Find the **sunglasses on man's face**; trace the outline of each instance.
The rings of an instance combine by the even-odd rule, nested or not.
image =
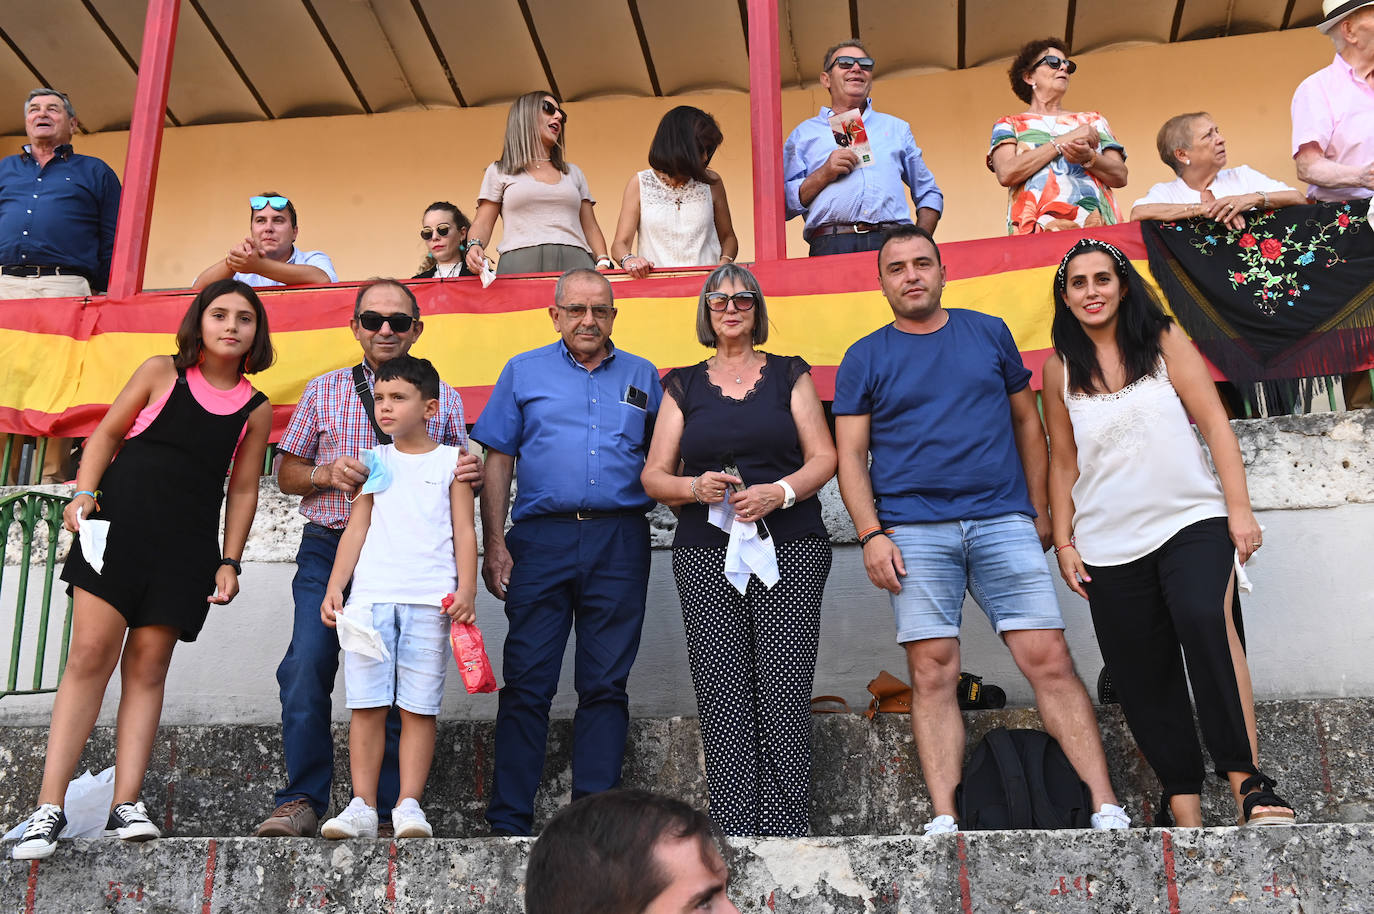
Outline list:
[[[1032,69],[1039,67],[1041,65],[1047,65],[1054,70],[1058,70],[1062,67],[1066,67],[1069,75],[1075,74],[1078,65],[1072,60],[1052,55],[1046,55],[1036,62]]]
[[[541,108],[544,114],[549,116],[558,115],[562,118],[562,123],[566,126],[568,122],[568,116],[566,111],[547,99],[544,99],[541,103]]]
[[[837,66],[844,70],[849,70],[857,64],[863,71],[870,72],[874,69],[875,63],[873,59],[868,57],[856,57],[845,55],[847,56],[839,56],[833,59],[832,66]]]
[[[435,234],[442,238],[448,236],[454,227],[449,223],[441,223],[431,229],[430,227],[423,227],[419,233],[421,238],[425,241],[430,241]]]
[[[255,212],[270,206],[273,210],[280,211],[284,209],[288,206],[290,201],[285,196],[252,196],[250,199],[250,208]]]
[[[379,332],[384,322],[388,324],[394,333],[400,334],[405,333],[411,328],[415,318],[411,315],[403,313],[394,313],[385,315],[372,311],[364,311],[358,315],[357,319],[362,328],[370,332]]]

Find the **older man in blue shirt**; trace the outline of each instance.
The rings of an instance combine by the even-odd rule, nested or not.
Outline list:
[[[74,153],[71,141],[78,122],[72,104],[65,94],[47,87],[31,91],[24,106],[25,130],[29,140],[20,153],[0,160],[0,299],[84,296],[107,287],[120,197],[120,182],[111,168],[100,159]]]
[[[869,97],[875,63],[858,40],[851,39],[831,47],[825,55],[819,83],[830,92],[831,106],[821,108],[818,115],[801,123],[790,135],[784,147],[784,184],[787,218],[803,215],[810,256],[878,250],[885,230],[912,222],[903,184],[908,187],[916,208],[916,224],[933,234],[943,209],[943,197],[905,121],[875,111]],[[837,145],[829,120],[831,115],[859,108],[875,161],[860,169],[858,156],[848,148]]]
[[[568,634],[576,625],[575,684],[579,701],[574,723],[572,799],[618,786],[628,725],[627,679],[640,641],[650,564],[648,512],[653,504],[640,483],[650,433],[662,396],[658,373],[649,361],[615,348],[609,339],[616,313],[610,282],[592,269],[577,269],[559,278],[550,313],[560,341],[513,357],[504,368],[471,436],[487,446],[486,487],[481,499],[486,587],[505,604],[509,623],[495,736],[494,786],[486,817],[494,834],[529,835],[544,760],[550,704],[555,694]],[[511,530],[504,531],[512,477],[518,482]]]

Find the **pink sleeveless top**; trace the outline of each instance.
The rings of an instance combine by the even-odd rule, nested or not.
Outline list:
[[[246,377],[241,376],[237,385],[229,390],[220,390],[211,385],[204,377],[199,366],[192,366],[186,373],[188,387],[197,403],[208,412],[217,415],[229,415],[240,409],[253,395],[254,389]],[[162,411],[175,385],[175,380],[173,385],[158,399],[141,410],[125,438],[132,438],[143,432]],[[241,443],[247,428],[246,422],[239,435],[239,443]]]

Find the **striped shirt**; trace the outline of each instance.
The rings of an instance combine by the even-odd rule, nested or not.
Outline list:
[[[311,379],[298,402],[279,446],[281,450],[320,465],[330,463],[342,455],[357,459],[363,450],[377,446],[377,439],[356,391],[350,366]],[[466,446],[467,438],[461,398],[450,386],[441,382],[438,414],[427,422],[428,435],[440,444],[458,447]],[[305,495],[300,504],[300,513],[313,523],[340,530],[347,524],[350,512],[348,497],[341,491],[331,488]],[[364,376],[370,387],[375,387],[375,371],[363,361]]]

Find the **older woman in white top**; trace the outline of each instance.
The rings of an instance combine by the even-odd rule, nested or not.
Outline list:
[[[644,278],[655,268],[689,267],[734,262],[738,249],[722,179],[707,166],[724,137],[712,116],[693,106],[678,106],[663,116],[649,150],[650,168],[639,172],[627,183],[611,252],[613,258],[635,278]],[[639,241],[638,253],[632,251],[637,233]]]
[[[1216,773],[1230,783],[1241,825],[1292,824],[1295,813],[1258,767],[1256,723],[1233,570],[1263,546],[1262,531],[1251,508],[1240,450],[1199,353],[1164,312],[1151,290],[1118,248],[1090,237],[1077,242],[1063,258],[1055,278],[1052,336],[1055,352],[1044,365],[1044,408],[1051,444],[1050,499],[1055,552],[1064,582],[1089,603],[1099,645],[1135,740],[1163,786],[1159,824],[1202,825],[1200,798],[1204,769],[1189,696],[1190,683],[1201,731]],[[1212,453],[1216,474],[1210,469],[1189,423],[1190,414]]]
[[[1253,210],[1268,210],[1305,203],[1302,193],[1247,166],[1227,168],[1226,142],[1214,120],[1205,112],[1194,112],[1171,117],[1159,130],[1156,142],[1160,157],[1178,176],[1174,181],[1155,184],[1146,195],[1135,202],[1130,215],[1132,221],[1168,221],[1200,217],[1212,219],[1235,231],[1245,227],[1244,213]]]
[[[481,272],[497,217],[503,218],[503,236],[499,247],[498,273],[561,272],[569,269],[613,266],[606,252],[606,243],[593,211],[594,201],[580,168],[565,161],[567,114],[548,92],[532,92],[519,97],[510,108],[501,158],[487,167],[481,186],[477,211],[469,235],[466,263],[475,274]]]

